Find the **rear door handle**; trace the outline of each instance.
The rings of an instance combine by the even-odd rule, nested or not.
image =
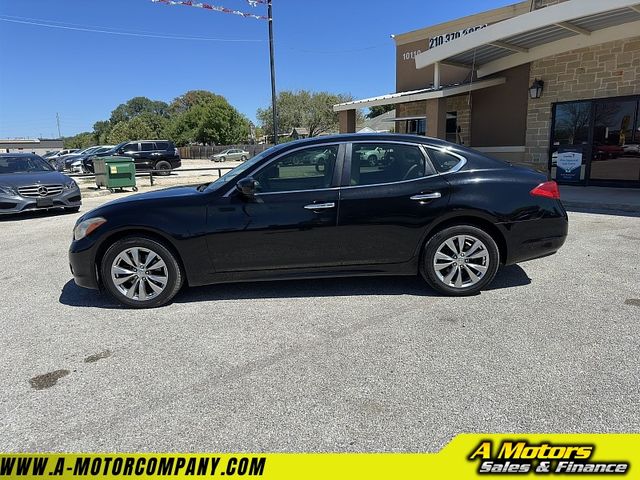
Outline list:
[[[311,204],[304,206],[305,209],[310,210],[315,210],[330,209],[335,207],[335,203],[331,202],[329,203],[325,203]]]
[[[431,200],[441,198],[441,195],[442,196],[440,192],[434,192],[432,193],[421,194],[415,195],[410,197],[411,200],[420,201]]]

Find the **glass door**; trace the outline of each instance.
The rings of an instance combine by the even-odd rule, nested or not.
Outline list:
[[[587,160],[590,154],[590,140],[592,120],[592,103],[588,100],[578,102],[562,103],[554,105],[553,114],[553,124],[550,155],[550,167],[551,177],[560,183],[579,184],[585,184],[587,176]]]
[[[640,182],[640,133],[638,121],[638,100],[624,100],[610,99],[605,101],[599,101],[595,103],[593,136],[589,178],[592,184],[616,182]]]

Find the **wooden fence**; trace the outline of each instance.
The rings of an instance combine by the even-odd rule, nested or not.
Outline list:
[[[250,158],[258,154],[271,147],[273,145],[265,144],[260,145],[238,145],[216,146],[201,146],[197,145],[178,148],[181,159],[201,159],[208,158],[212,155],[219,153],[227,149],[232,148],[241,149],[250,153],[249,158]]]

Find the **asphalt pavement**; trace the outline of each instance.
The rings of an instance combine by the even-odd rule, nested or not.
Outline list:
[[[32,214],[0,221],[0,451],[254,451],[436,451],[460,432],[638,432],[640,423],[640,217],[570,213],[570,237],[558,255],[501,269],[491,289],[469,298],[445,298],[434,293],[419,278],[366,278],[222,285],[183,290],[170,306],[150,311],[126,310],[101,293],[75,287],[67,263],[67,251],[77,214]],[[102,197],[87,199],[83,211],[107,200]]]

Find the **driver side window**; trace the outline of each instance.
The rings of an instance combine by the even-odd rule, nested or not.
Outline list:
[[[332,182],[334,169],[338,152],[338,145],[325,145],[303,149],[289,153],[272,162],[253,176],[258,182],[257,193],[265,193],[320,189],[329,188]]]

